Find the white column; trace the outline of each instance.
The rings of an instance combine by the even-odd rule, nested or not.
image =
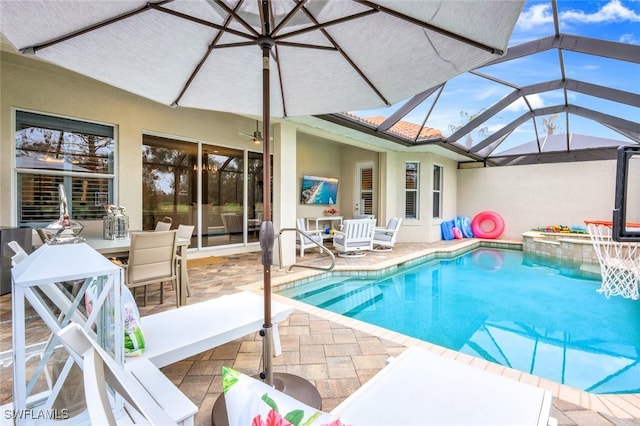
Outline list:
[[[398,173],[400,162],[395,152],[389,152],[379,154],[378,168],[379,172],[378,177],[378,183],[379,209],[377,219],[379,226],[385,226],[388,220],[392,217],[403,217],[404,182],[399,182],[398,176],[404,174],[404,168]]]
[[[273,218],[274,228],[276,233],[285,228],[295,228],[298,197],[296,192],[298,178],[297,174],[296,137],[295,127],[285,122],[273,125],[274,148],[273,183]],[[281,238],[282,246],[282,259],[279,258],[280,250],[277,241],[274,250],[274,264],[286,266],[294,264],[296,260],[295,249],[295,232],[285,232]]]

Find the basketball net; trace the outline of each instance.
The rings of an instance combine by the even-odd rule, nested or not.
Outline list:
[[[635,300],[640,298],[638,287],[640,279],[640,243],[625,243],[612,240],[612,222],[600,221],[585,221],[589,235],[600,265],[602,284],[598,291],[604,294],[607,298],[617,295]]]

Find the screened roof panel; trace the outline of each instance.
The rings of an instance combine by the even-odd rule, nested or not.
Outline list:
[[[640,144],[640,35],[640,2],[633,0],[573,1],[564,0],[528,0],[512,35],[506,55],[483,66],[447,81],[443,89],[433,88],[390,110],[395,112],[393,116],[382,110],[350,112],[351,117],[382,116],[386,128],[405,122],[418,126],[425,125],[441,131],[441,140],[396,140],[403,148],[429,143],[438,143],[458,153],[467,153],[471,161],[481,160],[490,165],[521,164],[614,158],[616,146],[623,144]]]
[[[636,121],[640,120],[640,107],[636,107],[613,101],[607,99],[603,99],[598,97],[576,92],[569,92],[569,98],[571,104],[591,109],[592,110],[606,112],[607,114],[614,115],[621,118],[632,121]]]
[[[495,155],[500,155],[511,150],[521,150],[516,152],[529,154],[538,153],[536,134],[533,126],[533,122],[530,120],[525,123],[514,130],[511,134],[507,136],[501,144],[496,147],[492,154]],[[532,144],[534,140],[536,143]]]
[[[563,54],[566,77],[570,79],[587,82],[603,86],[636,93],[640,92],[640,64],[624,61],[579,53],[575,52],[565,51]]]
[[[619,133],[606,126],[603,125],[595,121],[575,115],[571,115],[570,124],[571,129],[580,129],[580,133],[594,136],[608,140],[604,142],[605,146],[613,146],[611,141],[618,142],[618,144],[628,142],[628,139]]]
[[[567,133],[566,124],[566,114],[562,113],[555,113],[536,117],[537,134],[541,138],[547,136],[556,134]]]
[[[488,144],[483,144],[481,148],[479,148],[479,145],[476,145],[474,153],[481,155],[483,157],[487,157],[496,151],[496,149],[502,145],[504,141],[510,138],[511,134],[506,134],[492,141]],[[487,140],[482,142],[489,142]]]
[[[491,116],[485,121],[461,137],[465,140],[465,147],[472,148],[479,143],[503,129],[507,124],[512,122],[524,114],[528,112],[528,107],[523,97],[520,97],[496,114]],[[537,102],[536,98],[528,101],[532,103]]]
[[[539,82],[559,79],[562,77],[559,62],[558,52],[554,49],[523,57],[480,68],[479,71],[516,85],[520,87],[534,84]]]
[[[565,94],[564,90],[557,89],[559,90],[552,90],[538,93],[528,96],[528,99],[530,99],[530,104],[532,108],[536,109],[540,109],[546,107],[550,107],[556,105],[561,105],[565,103]]]
[[[488,80],[481,76],[468,73],[448,81],[429,116],[427,123],[430,127],[438,128],[447,137],[469,122],[473,118],[481,114],[490,105],[496,102],[514,90],[510,87]],[[413,117],[420,114],[423,119],[425,115],[423,105],[411,112]],[[405,117],[404,121],[411,117]]]

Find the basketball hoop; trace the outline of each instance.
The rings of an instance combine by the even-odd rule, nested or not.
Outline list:
[[[604,294],[607,298],[618,295],[635,300],[640,298],[638,287],[640,279],[640,243],[628,243],[613,241],[612,236],[612,222],[606,221],[585,221],[589,235],[597,256],[600,266],[602,278],[602,285],[598,291]]]

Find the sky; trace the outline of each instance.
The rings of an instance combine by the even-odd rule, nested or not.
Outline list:
[[[558,9],[561,34],[571,34],[629,44],[640,45],[640,0],[569,1],[558,0]],[[445,136],[451,135],[453,127],[467,123],[461,112],[471,115],[476,114],[510,93],[513,89],[467,73],[448,81],[426,124],[441,130]],[[563,55],[567,78],[583,81],[634,93],[640,93],[640,65],[567,51]],[[478,70],[483,73],[522,86],[561,78],[558,50],[553,49],[548,51]],[[509,47],[554,34],[552,6],[550,0],[528,0],[512,34]],[[571,92],[569,103],[614,115],[636,122],[640,121],[640,109]],[[569,125],[572,132],[588,134],[621,140],[625,138],[597,123],[571,115]],[[483,125],[490,134],[526,111],[526,104],[522,101],[513,104]],[[505,149],[535,139],[534,126],[530,121],[514,132],[500,149]],[[529,102],[535,107],[553,106],[564,102],[563,92],[555,90],[528,97]],[[434,95],[405,117],[405,121],[421,124],[434,101]],[[402,102],[390,108],[353,112],[362,117],[378,115],[389,116]],[[557,133],[565,133],[566,119],[564,115],[556,121]],[[473,137],[479,139],[479,134]]]

